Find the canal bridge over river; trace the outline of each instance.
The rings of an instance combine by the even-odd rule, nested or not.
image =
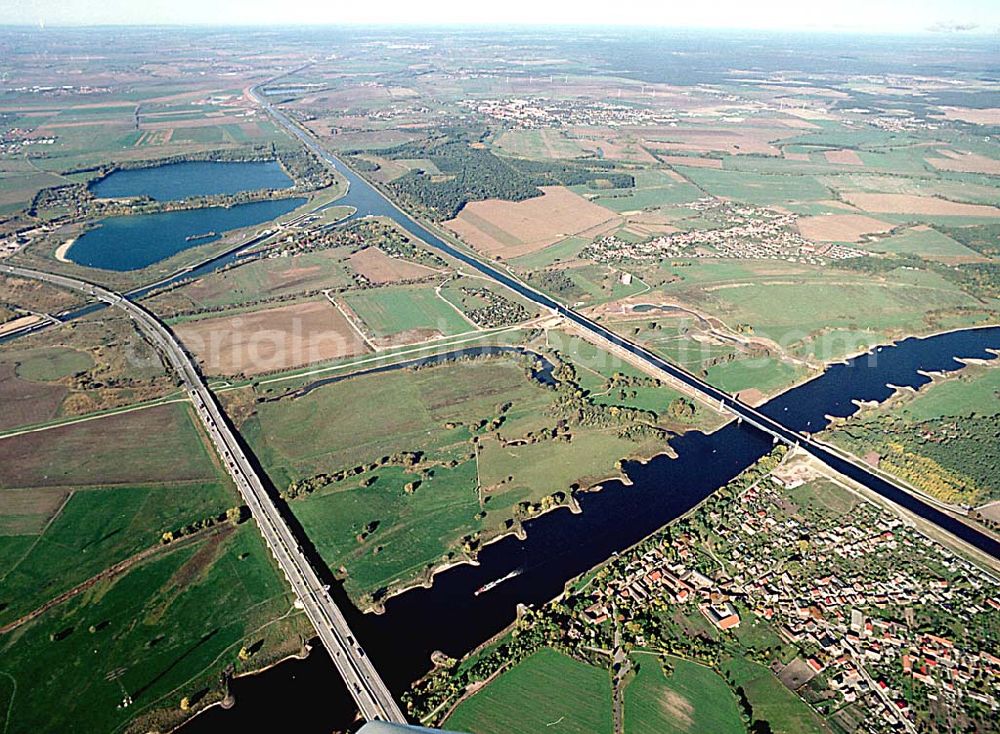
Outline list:
[[[868,467],[852,457],[843,456],[808,435],[790,429],[777,420],[710,384],[693,374],[634,343],[516,278],[513,274],[447,242],[397,206],[371,184],[322,147],[313,135],[267,101],[258,87],[250,90],[252,98],[284,128],[298,139],[323,161],[347,179],[350,186],[348,195],[337,204],[357,205],[356,216],[379,215],[391,217],[411,234],[485,276],[572,323],[593,337],[626,352],[669,377],[679,385],[713,403],[721,410],[770,435],[774,441],[801,448],[834,470],[923,519],[932,523],[994,559],[1000,559],[1000,542],[894,483],[876,474]]]

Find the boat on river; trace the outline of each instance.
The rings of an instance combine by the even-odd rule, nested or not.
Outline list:
[[[501,584],[520,575],[523,571],[520,569],[516,569],[501,578],[492,581],[484,585],[475,591],[474,594],[477,597],[492,590]]]
[[[205,233],[197,234],[193,234],[186,237],[185,241],[189,242],[214,237],[218,234],[214,231],[210,231]]]

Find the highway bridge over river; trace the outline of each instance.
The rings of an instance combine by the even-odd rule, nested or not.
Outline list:
[[[323,161],[347,179],[350,185],[348,195],[336,203],[351,204],[354,199],[359,203],[358,215],[377,214],[391,217],[414,236],[556,315],[566,319],[595,339],[622,350],[666,375],[681,387],[716,405],[719,409],[768,434],[777,442],[799,447],[835,470],[919,517],[936,525],[995,560],[1000,558],[1000,542],[894,483],[873,473],[870,468],[852,457],[843,456],[807,435],[793,430],[698,377],[619,335],[516,278],[513,274],[447,242],[397,206],[370,183],[321,146],[313,134],[268,102],[258,87],[248,90],[252,98],[284,128],[298,139]]]
[[[246,457],[215,398],[173,334],[153,314],[122,295],[86,281],[20,267],[1,264],[0,272],[41,280],[79,291],[125,311],[168,359],[182,381],[212,441],[253,516],[263,536],[363,715],[369,721],[405,724],[405,718],[324,585],[315,572],[250,461]],[[411,234],[574,325],[590,337],[629,354],[669,377],[675,383],[772,437],[773,441],[800,447],[836,471],[946,531],[995,560],[1000,558],[1000,542],[874,473],[862,463],[840,455],[805,434],[798,433],[756,409],[546,295],[499,268],[442,239],[391,202],[384,195],[318,144],[313,136],[274,108],[254,89],[249,93],[276,121],[350,182],[349,196],[337,203],[349,203],[360,191],[369,209],[358,214],[381,214],[392,217]]]
[[[406,719],[360,644],[353,635],[343,615],[308,560],[277,506],[269,495],[255,469],[244,453],[215,398],[191,360],[170,331],[153,314],[120,294],[82,280],[9,265],[0,265],[0,272],[43,281],[85,293],[125,312],[168,360],[182,383],[223,463],[252,514],[265,541],[288,580],[301,605],[366,720],[406,724]]]

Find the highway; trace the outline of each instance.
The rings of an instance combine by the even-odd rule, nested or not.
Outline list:
[[[257,524],[264,539],[282,570],[365,719],[406,724],[406,719],[361,646],[352,633],[343,615],[309,562],[273,500],[265,489],[254,467],[246,457],[213,395],[190,359],[170,331],[150,312],[119,294],[85,281],[9,265],[0,265],[0,272],[43,281],[85,293],[126,312],[138,327],[167,358],[186,389],[199,417]]]
[[[347,203],[358,196],[358,212],[390,216],[413,235],[549,311],[570,321],[599,339],[626,351],[669,376],[684,387],[695,392],[738,419],[772,436],[775,441],[802,448],[833,469],[922,518],[931,522],[994,559],[1000,559],[1000,542],[983,532],[930,505],[900,486],[874,474],[862,463],[837,454],[808,436],[797,432],[692,374],[613,332],[518,279],[513,274],[446,242],[393,203],[371,184],[322,147],[314,136],[268,102],[259,92],[259,87],[249,90],[253,99],[281,125],[330,166],[347,178],[350,184],[349,194],[339,203]],[[362,212],[361,201],[368,205],[368,212]]]

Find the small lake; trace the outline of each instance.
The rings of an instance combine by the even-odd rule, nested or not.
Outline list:
[[[121,272],[145,268],[184,250],[216,241],[227,231],[263,223],[288,213],[306,202],[305,197],[255,202],[228,207],[217,207],[139,215],[111,217],[100,221],[97,227],[86,232],[76,240],[65,255],[67,259],[79,265]]]
[[[90,191],[100,198],[120,198],[146,195],[157,201],[181,200],[189,197],[231,194],[266,189],[289,189],[295,184],[276,161],[244,162],[190,161],[130,170],[119,170],[90,185]]]

